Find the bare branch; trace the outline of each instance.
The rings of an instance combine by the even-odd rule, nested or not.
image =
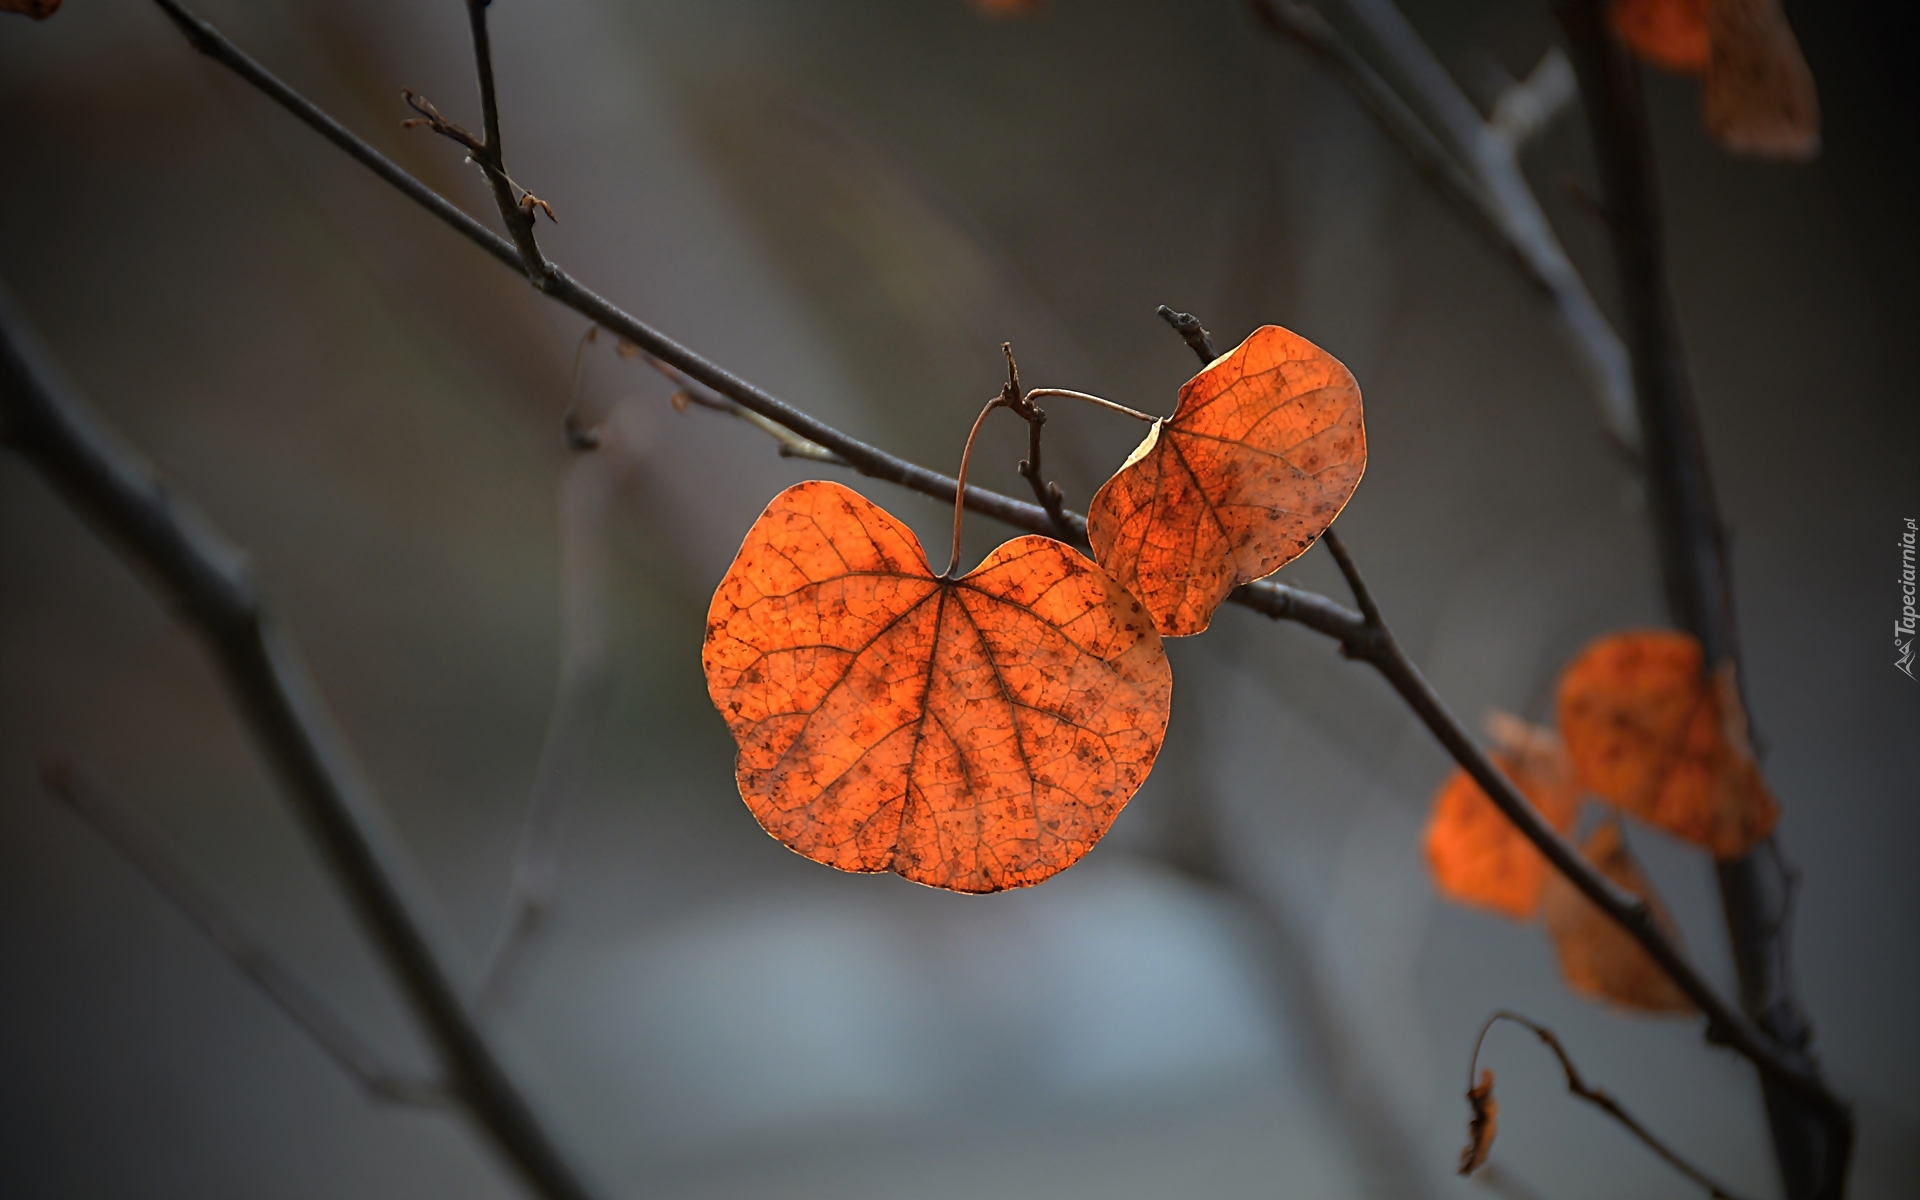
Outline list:
[[[1199,358],[1203,365],[1209,364],[1217,357],[1210,333],[1193,314],[1174,310],[1163,303],[1156,311],[1183,339]]]
[[[382,1065],[378,1052],[240,923],[208,886],[199,881],[148,822],[104,784],[63,759],[52,756],[42,763],[42,783],[137,869],[183,915],[215,944],[229,960],[376,1100],[421,1107],[445,1108],[450,1098],[436,1082],[408,1078]]]
[[[1695,1183],[1706,1189],[1715,1200],[1740,1200],[1739,1196],[1693,1165],[1667,1145],[1629,1113],[1606,1091],[1587,1084],[1556,1035],[1549,1029],[1517,1013],[1501,1010],[1492,1015],[1482,1027],[1476,1039],[1469,1069],[1469,1088],[1477,1075],[1478,1057],[1486,1035],[1495,1024],[1503,1020],[1518,1024],[1532,1031],[1555,1055],[1564,1071],[1569,1093],[1601,1109],[1667,1162]]]
[[[456,960],[423,886],[314,687],[294,642],[269,612],[238,550],[163,487],[150,466],[78,407],[4,290],[0,290],[0,436],[149,580],[166,602],[194,629],[225,676],[236,708],[284,785],[434,1047],[449,1088],[528,1183],[549,1200],[586,1200],[594,1194],[540,1120],[494,1046],[471,1018],[450,964]]]

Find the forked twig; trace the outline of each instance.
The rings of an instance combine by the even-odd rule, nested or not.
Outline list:
[[[406,1077],[384,1066],[374,1048],[244,927],[212,891],[196,877],[151,824],[101,782],[60,757],[48,757],[41,766],[42,784],[129,862],[327,1055],[357,1080],[369,1096],[382,1101],[428,1108],[445,1108],[451,1099],[439,1083]]]
[[[1661,1140],[1629,1113],[1604,1089],[1592,1087],[1585,1081],[1557,1036],[1549,1029],[1519,1014],[1501,1009],[1493,1014],[1482,1027],[1475,1041],[1469,1068],[1469,1090],[1477,1076],[1478,1057],[1485,1038],[1493,1025],[1503,1020],[1518,1024],[1532,1031],[1555,1055],[1564,1071],[1569,1092],[1606,1113],[1677,1170],[1708,1191],[1715,1200],[1740,1200],[1739,1196],[1693,1165]]]

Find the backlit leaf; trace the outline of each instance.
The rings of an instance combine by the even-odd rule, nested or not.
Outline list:
[[[1425,853],[1439,893],[1456,902],[1484,907],[1523,921],[1535,914],[1550,865],[1464,770],[1455,769],[1436,794],[1424,841]],[[1489,755],[1552,826],[1564,833],[1570,832],[1578,811],[1580,790],[1560,739],[1552,732],[1503,713],[1489,720],[1499,747]]]
[[[1562,973],[1574,991],[1630,1008],[1661,1012],[1691,1012],[1695,1006],[1635,940],[1556,871],[1548,879],[1541,898],[1545,924],[1557,951]],[[1657,922],[1677,941],[1670,919],[1626,847],[1618,817],[1600,825],[1581,847],[1583,856],[1611,881],[1651,902]]]
[[[1365,468],[1366,447],[1359,387],[1350,372],[1327,352],[1283,328],[1266,325],[1184,385],[1173,417],[1156,422],[1141,445],[1095,496],[1088,513],[1089,538],[1097,558],[1119,584],[1143,600],[1163,636],[1185,636],[1205,630],[1215,609],[1237,585],[1266,576],[1305,551],[1331,524],[1353,493]]]
[[[1710,61],[1707,9],[1709,0],[1616,0],[1611,9],[1613,27],[1635,55],[1662,68],[1679,73],[1700,76],[1706,75]]]
[[[1728,151],[1760,158],[1801,161],[1815,157],[1820,147],[1820,116],[1814,80],[1778,0],[1712,0],[1707,14],[1711,55],[1705,91],[1705,119],[1710,132]]]
[[[1700,644],[1688,635],[1667,630],[1617,634],[1590,645],[1561,677],[1558,704],[1560,729],[1582,784],[1610,803],[1672,834],[1705,847],[1723,861],[1739,858],[1773,830],[1779,807],[1763,781],[1747,740],[1745,715],[1729,668],[1711,678],[1703,676]]]
[[[847,871],[892,871],[919,883],[968,893],[1032,885],[1073,864],[1097,842],[1147,775],[1164,738],[1172,681],[1164,647],[1141,606],[1095,564],[1060,542],[1029,535],[1002,544],[978,568],[956,581],[935,577],[914,534],[878,506],[837,483],[814,481],[782,491],[755,523],[712,600],[703,658],[710,694],[737,739],[737,780],[746,803],[770,834],[806,857]]]

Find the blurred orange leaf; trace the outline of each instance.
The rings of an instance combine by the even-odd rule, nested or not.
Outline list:
[[[1545,882],[1542,905],[1546,927],[1556,947],[1563,975],[1574,991],[1635,1009],[1665,1012],[1692,1012],[1694,1006],[1636,940],[1593,904],[1565,877],[1554,871]],[[1646,898],[1653,907],[1656,921],[1677,941],[1669,917],[1627,849],[1617,816],[1598,827],[1582,846],[1582,854],[1606,877],[1634,894]]]
[[[1469,1142],[1462,1152],[1458,1173],[1466,1176],[1486,1163],[1497,1132],[1498,1103],[1493,1094],[1494,1075],[1490,1069],[1483,1069],[1478,1084],[1471,1087],[1466,1094],[1472,1110],[1469,1128]]]
[[[1140,605],[1083,555],[1051,539],[1026,535],[1003,544],[972,572],[953,581],[934,575],[914,534],[881,508],[841,485],[816,480],[791,487],[775,498],[749,532],[711,602],[703,658],[710,694],[738,741],[737,780],[746,803],[770,834],[808,858],[848,871],[893,871],[916,882],[963,892],[989,892],[1037,883],[1076,862],[1096,843],[1147,775],[1163,740],[1172,678],[1163,646]]]
[[[1730,152],[1756,157],[1802,162],[1817,155],[1820,147],[1820,120],[1816,84],[1778,0],[1712,0],[1707,15],[1711,56],[1705,88],[1705,120],[1711,134]]]
[[[62,0],[0,0],[0,12],[10,12],[22,14],[37,20],[44,19],[51,16],[60,8]]]
[[[1536,913],[1550,865],[1529,840],[1511,823],[1464,770],[1455,769],[1436,794],[1425,836],[1425,853],[1439,893],[1456,902],[1489,908],[1522,921]],[[1570,832],[1578,811],[1580,790],[1561,740],[1551,731],[1498,712],[1489,721],[1498,747],[1489,755],[1548,822],[1563,833]]]
[[[1047,0],[969,0],[973,8],[982,15],[994,18],[1000,18],[1024,16],[1039,12],[1045,8]]]
[[[1662,68],[1679,73],[1702,76],[1707,72],[1710,58],[1707,14],[1708,0],[1616,0],[1610,12],[1614,28],[1635,55]]]
[[[1736,859],[1773,831],[1779,807],[1766,786],[1748,745],[1745,714],[1729,667],[1709,679],[1702,672],[1702,651],[1694,637],[1673,631],[1646,631],[1614,635],[1590,645],[1561,677],[1558,703],[1560,728],[1581,783],[1610,803],[1681,838],[1706,847],[1722,860]]]
[[[1350,372],[1327,352],[1283,328],[1266,325],[1184,385],[1173,417],[1156,422],[1147,437],[1093,499],[1088,516],[1089,539],[1099,562],[1146,606],[1163,636],[1185,636],[1205,630],[1215,609],[1235,586],[1268,575],[1306,550],[1334,521],[1365,472],[1366,447],[1359,387]]]

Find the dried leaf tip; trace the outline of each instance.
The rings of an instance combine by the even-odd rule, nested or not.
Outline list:
[[[1493,1096],[1494,1073],[1489,1069],[1482,1069],[1478,1083],[1468,1089],[1466,1097],[1472,1109],[1469,1126],[1469,1141],[1462,1151],[1458,1174],[1468,1175],[1486,1163],[1497,1132],[1498,1103]]]

